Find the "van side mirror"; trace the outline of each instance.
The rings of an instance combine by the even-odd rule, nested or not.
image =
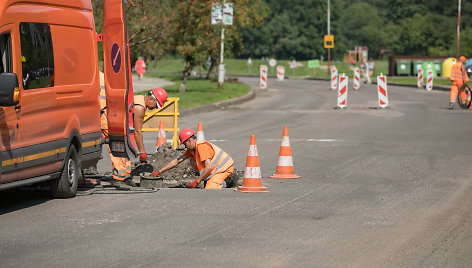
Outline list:
[[[18,104],[19,102],[20,92],[18,86],[18,80],[16,74],[12,73],[0,73],[0,106],[14,106]]]

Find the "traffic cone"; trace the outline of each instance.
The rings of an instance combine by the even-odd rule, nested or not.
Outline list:
[[[202,125],[202,124],[200,121],[198,124],[197,134],[196,132],[196,137],[197,141],[204,141],[205,139],[203,130]]]
[[[256,139],[256,135],[251,135],[250,140],[250,144],[249,151],[247,157],[245,173],[244,174],[242,186],[238,186],[238,191],[243,192],[268,192],[266,187],[262,186],[262,180],[258,154],[257,150]]]
[[[164,122],[161,120],[160,120],[158,136],[156,143],[156,150],[163,144],[165,144],[167,142],[165,130],[164,126]]]
[[[297,179],[301,176],[296,175],[294,171],[292,156],[288,132],[288,127],[285,126],[283,130],[282,142],[280,148],[278,164],[276,168],[276,173],[269,177],[269,178],[292,179]]]

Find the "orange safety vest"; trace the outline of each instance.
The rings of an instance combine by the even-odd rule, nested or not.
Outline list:
[[[452,67],[450,78],[451,81],[454,82],[458,82],[462,83],[470,81],[465,71],[465,68],[462,62],[458,61],[460,62],[456,62]]]
[[[102,113],[105,111],[106,107],[106,93],[104,80],[104,76],[102,72],[99,73],[100,81],[100,93],[99,97],[100,107]]]
[[[211,146],[214,152],[212,159],[210,159],[212,167],[213,167],[209,176],[203,179],[206,181],[216,174],[225,172],[228,168],[234,165],[233,159],[225,152],[217,146],[207,141],[196,141],[196,147],[195,152],[190,152],[191,157],[190,160],[191,164],[196,164],[196,169],[201,175],[205,167],[205,165],[200,158],[198,151],[198,145],[205,143]]]
[[[106,92],[104,87],[100,86],[100,95],[99,99],[100,103],[100,108],[102,112],[106,109]]]

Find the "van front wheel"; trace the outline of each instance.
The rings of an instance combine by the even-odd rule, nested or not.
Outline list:
[[[75,147],[71,145],[69,148],[62,171],[60,177],[51,181],[50,187],[52,196],[56,198],[71,198],[76,196],[78,183],[78,179],[80,175],[80,171],[77,151],[76,151]]]

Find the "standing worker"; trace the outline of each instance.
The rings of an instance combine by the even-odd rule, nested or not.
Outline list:
[[[135,70],[138,75],[139,80],[142,80],[143,78],[143,76],[146,72],[146,64],[143,58],[144,57],[138,57],[138,58],[135,63]]]
[[[161,88],[154,88],[146,96],[140,95],[134,95],[133,112],[133,122],[135,138],[135,141],[139,151],[139,161],[143,163],[147,162],[147,154],[145,151],[143,139],[142,128],[146,109],[151,109],[161,108],[167,100],[168,96],[167,92]],[[113,156],[110,151],[110,156],[113,168],[112,177],[112,185],[118,187],[126,187],[133,184],[129,176],[131,172],[131,164],[130,159]],[[108,136],[108,131],[106,107],[102,108],[101,124],[102,134],[106,139]]]
[[[189,188],[196,188],[203,180],[205,185],[205,189],[219,189],[228,187],[232,183],[231,179],[231,175],[234,171],[234,161],[230,156],[217,146],[205,140],[201,141],[196,139],[195,132],[193,129],[183,129],[179,134],[179,139],[181,143],[185,145],[186,149],[185,153],[170,162],[158,171],[151,173],[156,176],[178,165],[187,159],[190,159],[191,163],[195,163],[199,173],[198,178],[189,184]]]
[[[452,67],[450,78],[450,79],[452,83],[450,92],[450,96],[449,109],[453,109],[455,102],[456,101],[459,89],[462,85],[469,81],[469,80],[468,76],[466,72],[465,63],[467,60],[464,56],[460,56],[459,61],[456,62]]]

